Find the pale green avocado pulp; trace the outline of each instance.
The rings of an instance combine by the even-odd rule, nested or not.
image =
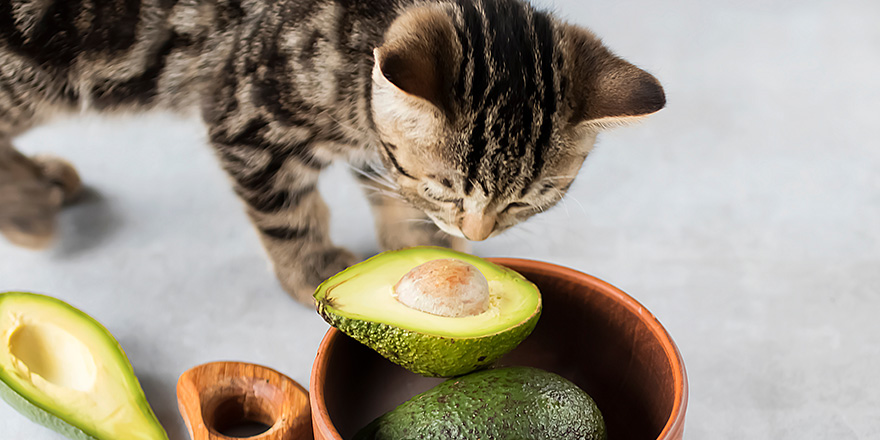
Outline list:
[[[467,373],[490,364],[522,342],[533,330],[541,311],[541,297],[537,287],[515,271],[494,264],[481,258],[443,248],[431,247],[418,247],[383,253],[349,268],[330,278],[318,288],[315,297],[319,313],[333,326],[372,348],[387,358],[415,372],[428,376],[448,377]],[[394,297],[393,286],[413,268],[429,261],[450,258],[458,259],[474,266],[486,277],[489,287],[489,307],[484,313],[463,317],[445,317],[423,312],[404,305]]]
[[[167,435],[148,404],[127,357],[111,334],[100,324],[84,313],[57,299],[32,293],[8,292],[0,295],[0,396],[25,416],[70,438],[86,440],[167,440]]]

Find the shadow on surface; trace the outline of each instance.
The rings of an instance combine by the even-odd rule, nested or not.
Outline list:
[[[174,385],[169,385],[163,382],[160,378],[144,373],[138,373],[138,379],[143,389],[145,396],[159,421],[166,431],[170,440],[188,440],[189,438],[183,425],[181,417],[178,412],[177,407],[176,389]]]
[[[61,230],[61,235],[58,242],[57,255],[61,257],[70,257],[95,248],[102,244],[116,232],[121,224],[121,218],[104,196],[92,187],[85,187],[75,202],[63,210],[60,218]]]

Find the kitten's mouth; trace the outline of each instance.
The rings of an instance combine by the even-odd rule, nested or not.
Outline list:
[[[436,217],[431,214],[426,213],[427,215],[439,229],[448,234],[456,237],[463,238],[470,241],[476,241],[467,237],[459,228],[451,226],[445,222],[436,218]],[[489,235],[482,240],[475,240],[478,241],[482,241],[486,239],[495,237],[510,228],[509,226],[500,227],[496,226]]]
[[[438,219],[433,215],[429,213],[426,213],[427,215],[434,223],[439,229],[448,234],[454,236],[461,238],[468,239],[457,227],[453,227],[442,221]]]
[[[488,238],[493,238],[499,235],[510,228],[513,225],[509,225],[500,227],[496,226],[494,230],[491,233]]]

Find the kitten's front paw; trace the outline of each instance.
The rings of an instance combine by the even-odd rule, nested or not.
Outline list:
[[[70,163],[57,157],[45,155],[28,158],[22,155],[13,155],[5,158],[0,165],[0,233],[15,245],[33,249],[41,249],[49,246],[54,236],[57,215],[62,205],[70,201],[80,192],[82,185],[79,175]]]
[[[54,236],[55,232],[56,218],[61,205],[62,195],[58,189],[38,180],[28,180],[24,181],[0,182],[0,233],[15,245],[32,249],[42,249],[48,247]]]
[[[77,196],[82,192],[82,182],[78,173],[71,163],[61,158],[52,155],[42,154],[33,157],[32,159],[39,168],[44,181],[60,189],[62,194],[64,203],[69,203],[76,200]]]
[[[338,247],[323,249],[302,255],[298,259],[298,264],[292,267],[280,268],[277,272],[278,277],[286,291],[299,302],[307,306],[314,307],[314,301],[313,296],[318,285],[328,278],[358,262],[358,258],[346,249]]]
[[[308,257],[313,262],[315,270],[313,279],[311,280],[316,287],[322,282],[334,275],[358,262],[359,258],[345,248],[335,247],[316,252]]]

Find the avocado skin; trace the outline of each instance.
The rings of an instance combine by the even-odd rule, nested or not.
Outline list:
[[[96,438],[89,435],[80,429],[74,426],[69,424],[32,403],[13,390],[2,381],[0,381],[0,397],[5,401],[14,409],[25,416],[33,422],[51,429],[73,440],[96,440]]]
[[[494,439],[549,440],[570,439],[603,440],[607,438],[603,418],[596,404],[588,394],[561,376],[531,367],[510,367],[478,372],[448,380],[400,405],[372,422],[355,435],[354,440],[391,440],[414,439],[437,440],[464,439]]]
[[[530,318],[511,328],[495,334],[472,338],[451,338],[419,333],[382,323],[352,319],[332,313],[327,309],[331,306],[323,299],[317,301],[317,311],[329,324],[376,351],[389,360],[402,366],[408,370],[429,377],[454,377],[486,367],[514,348],[532,332],[537,323],[541,313],[540,305]]]

